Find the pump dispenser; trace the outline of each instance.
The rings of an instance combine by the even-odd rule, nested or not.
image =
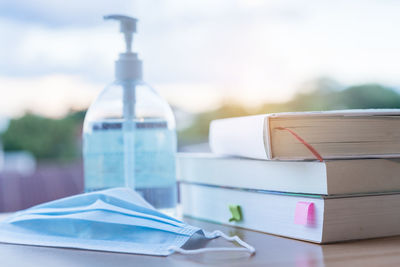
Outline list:
[[[126,16],[120,15],[109,15],[104,17],[105,20],[116,20],[120,22],[120,32],[124,34],[125,41],[126,45],[126,52],[120,54],[119,58],[115,64],[115,75],[117,80],[124,80],[128,79],[141,80],[142,78],[142,62],[138,58],[137,54],[132,52],[132,48],[133,34],[136,33],[136,27],[137,19]]]
[[[175,120],[170,106],[149,86],[142,79],[142,63],[139,59],[137,54],[132,52],[133,35],[136,31],[137,20],[128,16],[116,15],[104,16],[104,20],[116,20],[120,22],[120,32],[124,34],[126,46],[126,51],[120,54],[118,59],[115,63],[115,81],[103,90],[89,108],[84,121],[83,146],[85,185],[85,191],[87,192],[122,186],[130,187],[138,192],[149,202],[157,208],[171,213],[176,205],[176,199],[175,156],[177,143],[176,139]]]

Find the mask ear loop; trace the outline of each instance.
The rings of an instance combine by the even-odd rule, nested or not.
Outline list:
[[[183,249],[179,247],[175,246],[171,246],[167,249],[174,252],[177,252],[183,254],[196,254],[210,252],[223,252],[227,251],[240,252],[247,252],[251,255],[255,253],[255,248],[250,245],[242,240],[237,236],[228,236],[222,232],[218,230],[208,234],[205,234],[205,237],[209,239],[213,239],[219,237],[221,237],[231,242],[237,242],[240,246],[241,244],[242,248],[218,247],[212,248],[205,248],[189,250]]]

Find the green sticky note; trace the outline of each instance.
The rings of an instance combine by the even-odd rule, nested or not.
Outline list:
[[[232,217],[229,220],[229,222],[235,221],[238,222],[242,220],[242,214],[240,205],[229,205],[229,209],[231,213]]]

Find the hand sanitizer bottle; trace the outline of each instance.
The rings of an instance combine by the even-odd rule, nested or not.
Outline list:
[[[171,109],[167,102],[142,80],[142,64],[136,53],[132,53],[131,49],[133,33],[136,32],[136,19],[120,15],[110,15],[103,18],[120,21],[120,31],[125,35],[126,52],[121,54],[115,64],[115,71],[116,81],[109,86],[105,88],[89,108],[84,121],[83,144],[85,191],[88,192],[115,187],[126,186],[134,189],[156,208],[165,211],[173,211],[177,200],[175,168],[175,156],[177,144],[175,125],[175,120]]]

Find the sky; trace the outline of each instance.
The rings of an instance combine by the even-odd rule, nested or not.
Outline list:
[[[133,46],[144,63],[144,80],[152,86],[173,105],[191,112],[198,112],[215,108],[224,100],[231,99],[252,107],[265,102],[285,101],[291,98],[303,84],[320,77],[329,77],[344,85],[374,82],[400,89],[400,15],[400,2],[392,0],[264,0],[206,0],[198,1],[170,0],[108,1],[104,0],[66,1],[36,0],[0,0],[0,116],[21,116],[26,110],[52,117],[62,116],[71,108],[77,109],[86,108],[103,88],[114,80],[114,61],[124,47],[118,24],[112,21],[103,21],[102,16],[109,14],[123,14],[135,17],[139,20]]]

